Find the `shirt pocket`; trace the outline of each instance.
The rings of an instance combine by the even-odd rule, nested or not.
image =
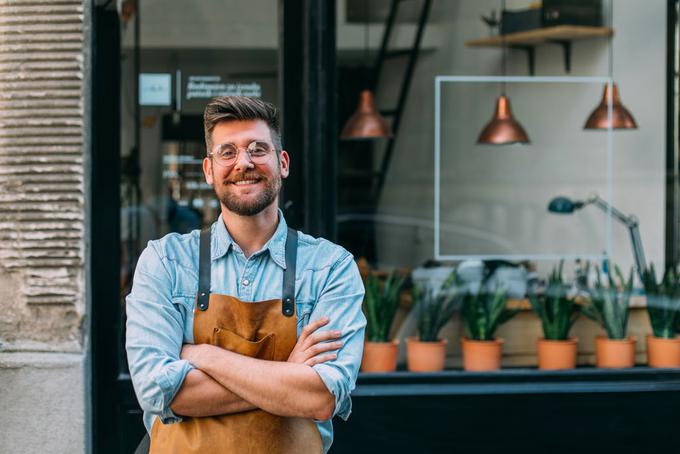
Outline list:
[[[312,311],[314,307],[314,301],[296,301],[296,314],[297,322],[298,336],[301,329],[308,324]]]

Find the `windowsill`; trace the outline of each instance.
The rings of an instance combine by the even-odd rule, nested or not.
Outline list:
[[[628,369],[601,369],[593,367],[580,367],[571,370],[545,371],[534,368],[507,368],[491,372],[470,372],[459,370],[447,370],[436,373],[416,373],[405,371],[399,371],[391,373],[360,373],[357,382],[357,388],[351,395],[358,397],[460,395],[521,394],[607,393],[632,392],[680,391],[680,369],[654,369],[641,366]]]

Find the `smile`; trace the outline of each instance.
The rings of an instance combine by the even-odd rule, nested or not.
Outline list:
[[[237,181],[232,184],[239,185],[249,185],[256,184],[261,180],[240,180],[242,181]]]

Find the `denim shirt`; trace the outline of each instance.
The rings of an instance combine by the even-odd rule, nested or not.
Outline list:
[[[179,358],[183,343],[193,343],[193,313],[198,285],[199,229],[184,235],[171,233],[159,240],[150,241],[140,257],[135,271],[133,287],[126,300],[127,324],[126,347],[131,376],[137,398],[144,412],[144,423],[149,433],[157,416],[165,424],[181,421],[169,408],[187,373],[194,367],[187,361]],[[321,238],[314,238],[300,232],[298,238],[296,293],[297,335],[311,321],[328,315],[330,323],[321,330],[341,330],[344,344],[338,352],[336,359],[312,366],[335,398],[335,414],[347,421],[351,411],[350,394],[354,388],[362,356],[366,320],[362,311],[364,288],[356,265],[351,254],[341,247]],[[229,234],[221,215],[211,228],[211,293],[230,295],[248,303],[281,298],[287,228],[283,215],[279,209],[279,224],[274,234],[261,250],[247,258]],[[317,422],[325,452],[329,449],[334,437],[331,419]]]

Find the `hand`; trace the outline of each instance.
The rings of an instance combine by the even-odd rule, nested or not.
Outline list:
[[[310,366],[332,360],[336,358],[338,354],[332,353],[320,354],[326,352],[339,349],[343,344],[341,341],[325,342],[341,338],[341,332],[336,330],[329,331],[317,332],[318,329],[327,324],[330,320],[326,317],[322,317],[321,319],[311,322],[303,329],[299,338],[287,361],[287,362],[300,363]]]

